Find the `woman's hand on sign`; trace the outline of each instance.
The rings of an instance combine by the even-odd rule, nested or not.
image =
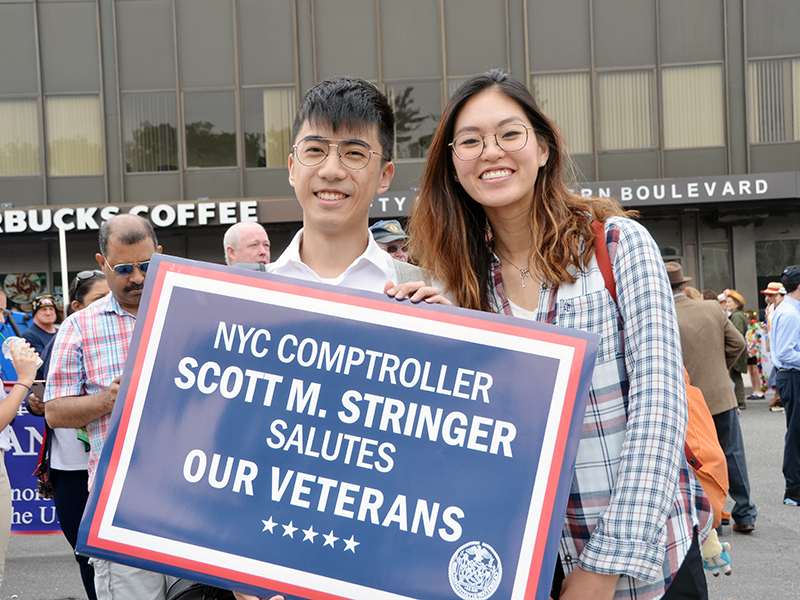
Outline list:
[[[403,284],[397,285],[388,280],[383,290],[386,294],[398,300],[408,299],[415,303],[423,301],[431,304],[436,303],[446,305],[452,305],[451,301],[443,296],[439,287],[427,285],[424,281],[407,282]]]

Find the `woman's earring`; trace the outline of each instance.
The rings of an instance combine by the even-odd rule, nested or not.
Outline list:
[[[454,174],[453,177],[455,182],[458,182],[459,180],[457,174]]]
[[[545,162],[547,161],[543,160],[541,161],[541,165],[545,165]]]

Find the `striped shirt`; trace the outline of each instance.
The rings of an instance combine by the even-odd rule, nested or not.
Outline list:
[[[600,334],[601,340],[594,371],[560,547],[560,556],[566,575],[578,566],[589,572],[621,575],[615,597],[640,600],[661,598],[678,571],[691,545],[694,527],[699,528],[702,542],[711,526],[711,507],[684,456],[687,409],[679,333],[672,294],[658,247],[644,228],[630,219],[611,218],[606,221],[606,238],[615,278],[618,304],[611,298],[594,257],[586,269],[576,273],[576,283],[542,289],[534,320]],[[526,316],[508,301],[503,290],[500,263],[496,258],[491,269],[496,311],[509,315]]]
[[[136,322],[135,316],[122,308],[111,293],[84,309],[71,315],[63,323],[54,342],[44,401],[66,397],[92,395],[106,390],[113,380],[122,373]],[[90,490],[102,451],[110,418],[108,414],[87,424],[87,429],[91,446],[88,468]]]

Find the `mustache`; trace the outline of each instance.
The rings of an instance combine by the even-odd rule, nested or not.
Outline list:
[[[124,288],[124,292],[128,293],[133,291],[142,290],[144,285],[143,283],[139,284],[132,284]]]

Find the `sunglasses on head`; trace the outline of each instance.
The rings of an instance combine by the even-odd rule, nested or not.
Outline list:
[[[146,273],[149,267],[150,260],[135,263],[121,263],[111,267],[114,272],[117,276],[124,277],[131,275],[137,266],[143,274]]]
[[[82,281],[96,277],[106,277],[101,271],[97,270],[86,270],[80,272],[76,274],[75,279],[78,281]]]
[[[402,251],[407,253],[408,249],[408,244],[402,245],[402,246],[395,244],[390,244],[392,245],[387,245],[386,250],[389,254],[394,253],[401,249],[402,249]]]

